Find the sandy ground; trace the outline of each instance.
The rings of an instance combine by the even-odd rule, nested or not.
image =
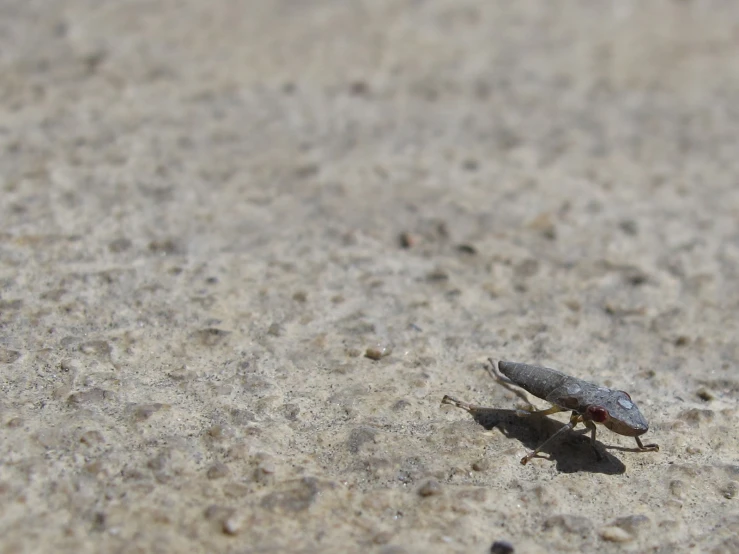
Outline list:
[[[739,328],[739,3],[723,1],[511,2],[449,0],[199,1],[4,0],[0,13],[0,552],[301,552],[488,552],[495,541],[507,541],[518,552],[739,552]],[[490,380],[483,366],[487,356],[550,366],[630,393],[652,425],[644,441],[660,443],[660,453],[635,453],[633,440],[602,429],[597,437],[609,457],[598,463],[582,434],[572,432],[525,467],[518,459],[567,418],[538,423],[489,411],[500,425],[487,429],[462,410],[439,404],[444,394],[498,409],[515,409],[519,399]]]

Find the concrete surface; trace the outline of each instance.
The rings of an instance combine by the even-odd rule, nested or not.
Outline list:
[[[726,1],[576,2],[452,0],[198,1],[4,0],[0,9],[0,552],[270,552],[488,552],[494,541],[508,541],[518,552],[730,552],[739,550],[739,341],[739,4]],[[659,442],[660,453],[633,453],[633,440],[601,429],[597,437],[610,455],[599,464],[583,439],[573,432],[524,468],[518,460],[558,423],[510,421],[487,431],[463,411],[439,403],[444,393],[492,408],[513,409],[519,399],[490,380],[482,364],[489,357],[543,364],[629,392],[651,423],[645,442]]]

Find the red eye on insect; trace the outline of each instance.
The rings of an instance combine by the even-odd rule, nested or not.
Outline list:
[[[592,420],[598,423],[604,422],[608,417],[608,411],[604,408],[600,406],[590,406],[587,410],[588,414]]]

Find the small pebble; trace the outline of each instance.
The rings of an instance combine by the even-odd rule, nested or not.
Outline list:
[[[556,528],[558,528],[562,531],[582,536],[587,536],[591,531],[593,524],[591,520],[583,516],[580,516],[568,514],[562,514],[558,515],[552,516],[545,521],[543,526],[545,530]]]
[[[111,241],[108,245],[109,250],[114,253],[119,253],[128,250],[132,245],[132,241],[126,238],[119,238]]]
[[[84,354],[101,356],[105,357],[111,355],[112,349],[109,343],[103,340],[95,340],[83,343],[79,346],[79,350]]]
[[[676,338],[674,342],[675,346],[680,347],[688,345],[690,341],[689,337],[682,335]]]
[[[252,463],[254,467],[253,476],[254,480],[259,483],[268,483],[274,480],[274,476],[277,471],[277,465],[274,459],[269,454],[263,453],[258,453],[252,457]]]
[[[715,418],[715,412],[711,410],[705,409],[690,408],[682,411],[678,416],[679,419],[684,421],[693,426],[698,426],[706,422],[712,422]]]
[[[65,372],[69,372],[78,373],[80,369],[81,365],[79,361],[75,359],[69,358],[64,358],[60,363],[60,367],[61,371]]]
[[[7,364],[11,364],[17,360],[21,357],[21,353],[17,351],[11,350],[10,349],[0,348],[0,363]]]
[[[467,244],[461,244],[457,246],[457,250],[461,253],[467,254],[469,255],[473,255],[477,254],[477,251],[475,247],[471,245]]]
[[[207,430],[207,435],[213,439],[220,440],[224,438],[227,434],[225,429],[222,425],[216,424],[212,426]]]
[[[399,235],[399,243],[401,247],[407,249],[411,248],[415,245],[417,241],[414,236],[407,232],[404,232]]]
[[[95,475],[104,474],[106,471],[104,464],[101,460],[94,460],[84,465],[83,467],[86,472],[91,475]]]
[[[286,419],[292,421],[296,421],[300,412],[300,407],[294,404],[289,403],[285,404],[281,407],[281,410]]]
[[[194,334],[195,339],[204,346],[209,347],[215,346],[224,340],[231,332],[217,328],[205,328],[197,331]]]
[[[376,428],[369,426],[360,426],[353,429],[350,433],[347,442],[348,449],[352,454],[356,454],[360,452],[360,450],[364,444],[376,441],[378,431]]]
[[[525,259],[516,265],[513,270],[517,278],[527,278],[535,276],[539,272],[540,264],[538,260],[534,259]]]
[[[182,251],[181,247],[175,239],[169,238],[165,238],[160,240],[153,240],[148,244],[148,248],[151,253],[161,255],[163,256],[176,254]]]
[[[728,499],[732,499],[736,497],[739,490],[739,484],[735,481],[730,481],[721,491],[724,498]]]
[[[271,460],[267,459],[260,462],[256,469],[260,474],[265,475],[272,475],[276,473],[277,468],[275,462]]]
[[[477,160],[473,159],[467,159],[462,162],[462,167],[465,171],[469,171],[471,172],[475,171],[479,168],[479,164]]]
[[[288,489],[276,490],[263,497],[260,503],[261,507],[271,511],[281,512],[284,514],[293,514],[308,510],[312,504],[314,504],[319,495],[320,489],[320,482],[315,477],[304,477],[298,481],[291,481],[292,486]]]
[[[58,387],[53,390],[51,395],[55,400],[59,400],[68,397],[72,390],[72,386],[68,384],[64,384]]]
[[[449,281],[449,274],[442,270],[437,270],[427,273],[426,280],[430,282],[438,282]]]
[[[499,541],[495,541],[492,545],[490,549],[490,554],[513,554],[515,550],[513,545],[510,542],[503,540]]]
[[[638,226],[635,220],[627,219],[620,222],[619,226],[624,233],[631,236],[635,236],[638,232]]]
[[[295,168],[294,173],[295,176],[302,179],[306,179],[314,176],[318,174],[321,168],[316,164],[308,163]]]
[[[133,411],[134,419],[139,422],[146,420],[151,417],[154,413],[158,412],[165,405],[161,403],[152,403],[150,404],[141,404],[134,407]]]
[[[702,400],[707,402],[712,400],[715,398],[713,394],[708,390],[705,388],[700,388],[696,393],[697,396]]]
[[[401,411],[411,406],[411,404],[408,400],[402,399],[397,401],[396,401],[392,407],[393,412],[394,411]]]
[[[104,441],[104,437],[99,431],[95,430],[91,430],[83,433],[80,437],[80,442],[86,445],[91,446],[105,442]]]
[[[607,541],[619,543],[624,543],[633,540],[633,536],[622,528],[614,526],[609,526],[602,529],[600,533],[601,538]]]
[[[486,459],[482,458],[472,463],[472,468],[474,471],[481,472],[487,471],[490,467],[490,462]]]
[[[208,468],[207,473],[207,477],[212,480],[219,479],[225,477],[229,474],[229,469],[224,463],[217,462]]]
[[[79,406],[87,404],[92,404],[101,402],[111,397],[110,391],[98,388],[93,388],[86,391],[75,393],[70,395],[67,400],[68,404],[72,406]]]
[[[649,527],[650,519],[644,515],[639,514],[622,517],[617,519],[612,523],[616,526],[633,535],[637,535],[641,531]]]
[[[233,515],[235,509],[227,507],[220,505],[214,504],[209,506],[205,509],[204,514],[205,518],[209,520],[224,520]]]
[[[358,80],[353,82],[349,84],[349,91],[351,95],[356,96],[365,96],[369,95],[370,91],[370,87],[367,82],[362,80]]]
[[[540,214],[528,224],[528,227],[540,233],[545,238],[551,240],[556,239],[557,235],[555,224],[552,220],[552,215],[546,212]]]
[[[244,526],[244,522],[243,518],[238,515],[232,515],[224,520],[222,527],[224,533],[233,536],[237,535],[243,530]]]
[[[418,491],[420,496],[425,497],[433,496],[442,494],[442,487],[437,481],[433,480],[429,480],[420,487]]]
[[[367,348],[365,353],[365,357],[374,360],[379,360],[391,354],[392,352],[392,348],[388,346],[381,346],[377,345],[379,346]]]
[[[372,539],[373,543],[380,545],[389,543],[392,538],[392,534],[388,532],[378,532]]]
[[[647,274],[642,271],[638,269],[635,269],[626,273],[625,278],[628,283],[633,286],[639,286],[644,284],[648,282],[649,278]],[[676,344],[679,346],[683,345],[686,343]],[[686,337],[682,337],[683,339]]]
[[[679,499],[683,499],[685,496],[685,485],[683,481],[679,480],[672,480],[669,484],[670,493],[674,496]]]
[[[105,513],[101,512],[95,512],[93,516],[93,520],[92,527],[94,531],[101,532],[105,530],[106,526],[106,522],[107,518]]]

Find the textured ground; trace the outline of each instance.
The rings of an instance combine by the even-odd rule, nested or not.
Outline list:
[[[3,0],[0,11],[0,552],[379,552],[487,552],[495,540],[509,541],[519,552],[727,552],[739,549],[739,342],[739,4],[726,1],[583,2],[426,0],[198,1]],[[660,453],[634,453],[632,440],[603,430],[597,438],[610,448],[607,460],[597,463],[585,441],[573,433],[524,468],[517,460],[558,424],[528,424],[494,411],[502,425],[487,431],[463,411],[439,404],[443,394],[497,408],[514,408],[519,399],[491,382],[482,365],[487,356],[543,364],[630,392],[652,424],[645,441],[660,443]]]

